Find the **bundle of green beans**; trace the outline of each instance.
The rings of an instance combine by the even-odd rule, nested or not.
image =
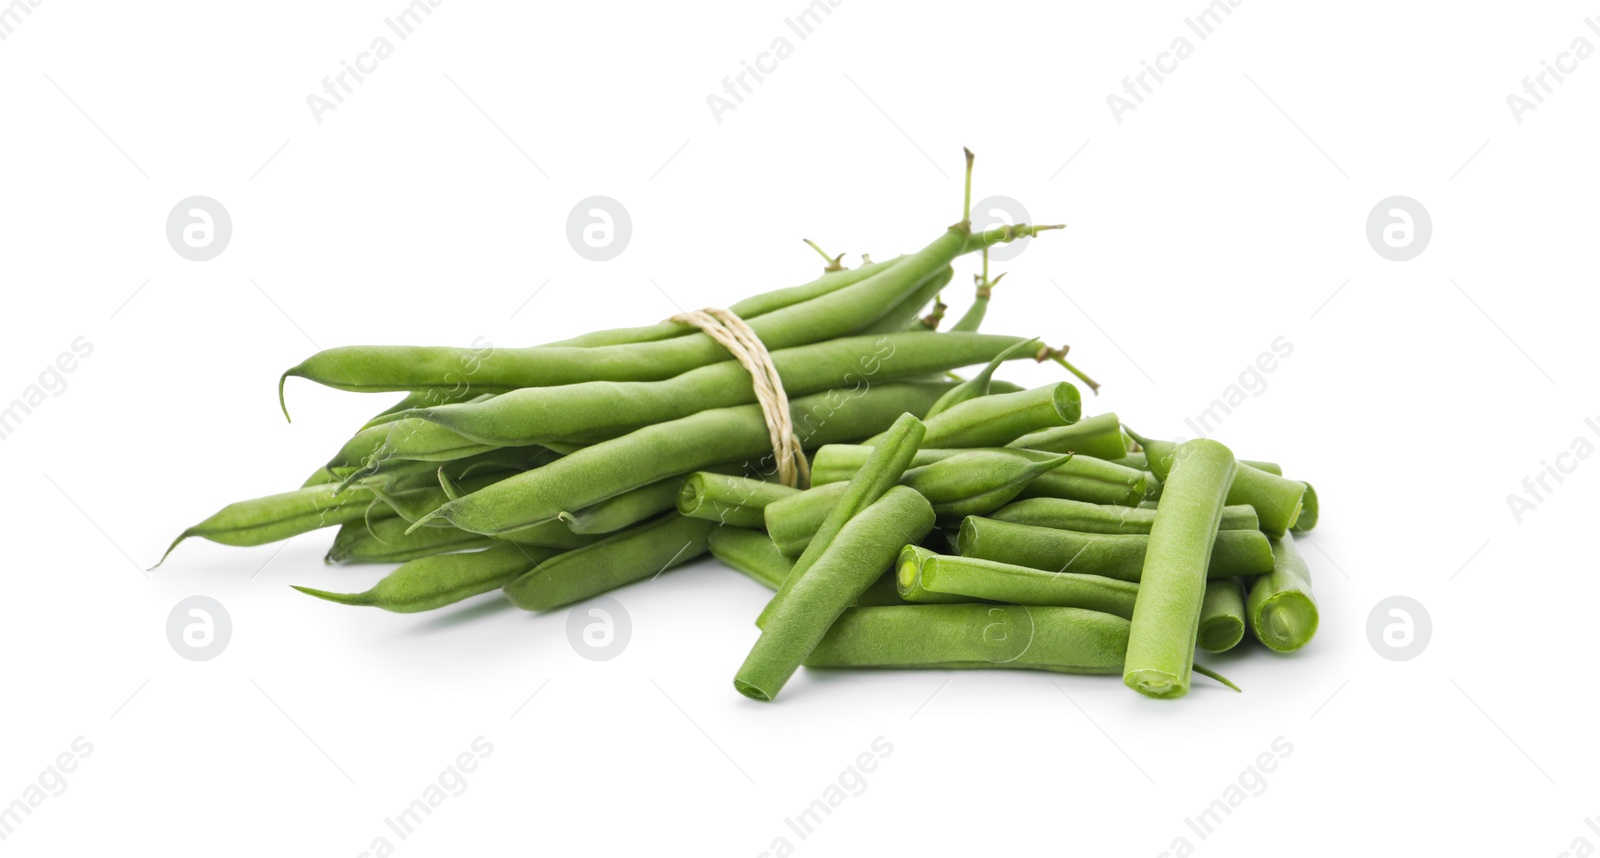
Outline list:
[[[837,257],[811,282],[758,294],[729,306],[760,343],[788,401],[788,424],[714,338],[683,321],[614,329],[520,349],[348,346],[319,352],[283,374],[312,381],[346,391],[404,391],[404,398],[372,417],[300,488],[228,505],[178,536],[252,547],[335,526],[329,564],[400,564],[371,586],[352,592],[296,587],[323,600],[405,613],[437,609],[496,590],[527,611],[551,611],[647,579],[708,553],[776,592],[755,622],[761,632],[733,681],[738,692],[759,700],[773,700],[799,668],[1027,668],[1068,673],[1123,674],[1127,685],[1153,697],[1187,692],[1196,649],[1225,652],[1249,634],[1275,652],[1293,652],[1312,639],[1318,612],[1294,538],[1317,523],[1317,495],[1271,462],[1239,460],[1215,441],[1176,443],[1138,436],[1110,412],[1084,417],[1079,387],[1063,381],[1027,390],[994,378],[1010,359],[1053,360],[1097,392],[1099,386],[1039,339],[978,333],[992,290],[987,248],[1054,228],[1021,225],[974,233],[969,220],[971,153],[962,218],[917,252],[847,270]],[[975,251],[984,259],[973,306],[946,332],[939,332],[954,260]],[[773,449],[775,422],[790,429],[809,459],[810,479],[786,486]]]

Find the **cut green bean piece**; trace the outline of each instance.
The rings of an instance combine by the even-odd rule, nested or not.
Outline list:
[[[997,394],[975,398],[954,406],[929,420],[925,446],[932,448],[979,447],[1003,446],[1018,437],[1040,429],[1076,423],[1081,413],[1081,401],[1078,389],[1070,383],[1060,382],[1055,384],[1011,394]]]
[[[1070,607],[1007,606],[980,604],[943,604],[853,608],[845,610],[804,661],[808,668],[919,668],[964,669],[992,668],[1033,669],[1072,674],[1116,674],[1122,671],[1129,633],[1130,621],[1109,614]]]
[[[685,479],[675,499],[676,507],[681,514],[742,528],[760,528],[764,526],[764,509],[777,501],[800,494],[800,490],[777,483],[745,477],[704,472],[698,472]]]
[[[557,554],[557,550],[503,545],[480,551],[429,556],[409,561],[392,572],[367,591],[361,593],[343,594],[294,585],[296,590],[325,600],[348,605],[376,607],[398,613],[412,613],[436,609],[496,589]]]
[[[1244,464],[1240,464],[1228,492],[1227,504],[1248,504],[1256,508],[1262,531],[1272,538],[1280,537],[1295,524],[1302,510],[1305,487],[1304,483],[1279,476]],[[1152,471],[1165,482],[1172,465],[1172,458],[1179,446],[1171,442],[1148,439],[1129,430],[1130,434],[1144,447]]]
[[[562,607],[656,575],[687,562],[706,552],[709,532],[716,527],[712,522],[684,517],[673,511],[657,519],[628,529],[585,547],[566,552],[530,570],[504,586],[505,592],[514,604],[527,610],[540,611]]]
[[[1293,537],[1286,536],[1272,542],[1275,564],[1271,573],[1259,577],[1250,588],[1246,611],[1251,631],[1257,639],[1276,652],[1291,652],[1302,647],[1312,639],[1318,627],[1318,611],[1312,593],[1309,569],[1295,546]]]
[[[1119,418],[1114,412],[1084,418],[1073,424],[1030,433],[1011,441],[1008,446],[1060,453],[1072,452],[1102,460],[1117,460],[1127,456]]]
[[[1310,532],[1316,526],[1318,515],[1318,501],[1315,489],[1309,482],[1304,482],[1305,490],[1302,500],[1302,506],[1299,516],[1290,529],[1297,533]]]
[[[972,399],[990,395],[992,388],[994,373],[1004,361],[1017,357],[1026,349],[1039,345],[1039,340],[1033,339],[1018,342],[1007,348],[995,357],[973,378],[958,385],[947,393],[931,407],[925,419],[930,419],[949,409]]]
[[[710,553],[719,560],[772,590],[777,590],[793,568],[793,560],[780,554],[771,539],[763,531],[733,526],[722,526],[714,528],[707,539]]]
[[[889,482],[889,487],[880,498],[848,519],[835,533],[812,544],[823,548],[813,557],[810,549],[786,581],[770,607],[760,636],[736,674],[734,687],[748,698],[771,701],[844,610],[859,598],[893,563],[902,545],[922,539],[934,526],[934,513],[927,501],[914,491]],[[897,433],[893,433],[879,449],[897,444]],[[843,510],[854,499],[847,497],[838,509]]]
[[[1217,531],[1222,512],[1237,467],[1231,450],[1215,441],[1199,439],[1182,443],[1173,454],[1166,486],[1145,551],[1123,675],[1126,686],[1153,698],[1179,698],[1188,692],[1208,574],[1216,559],[1215,543],[1220,543],[1223,534],[1246,534],[1242,531]]]
[[[1110,577],[1139,583],[1146,562],[1147,547],[1153,535],[1080,533],[1006,522],[974,516],[963,521],[958,538],[959,554],[1050,571],[1066,571]],[[1219,533],[1209,551],[1209,576],[1218,578],[1268,573],[1272,568],[1272,549],[1266,537],[1258,531],[1232,530]]]
[[[1112,614],[1126,619],[1131,618],[1138,584],[1101,576],[1067,572],[1053,572],[974,558],[940,555],[908,547],[901,555],[900,580],[902,598],[914,602],[962,601],[977,599],[1016,604],[1083,608]]]
[[[1246,625],[1244,592],[1239,579],[1210,579],[1206,583],[1197,634],[1196,645],[1201,649],[1214,653],[1226,652],[1236,646],[1244,637]]]
[[[564,509],[580,508],[673,475],[701,469],[732,459],[771,456],[770,435],[759,405],[706,410],[692,416],[647,427],[614,440],[586,447],[538,469],[519,474],[445,505],[434,513],[458,528],[492,535],[552,518]],[[899,414],[924,412],[947,388],[943,385],[881,384],[853,394],[838,390],[792,400],[791,413],[802,443],[818,444],[865,436],[890,424]]]
[[[326,562],[343,564],[362,563],[397,563],[432,555],[492,547],[497,544],[494,539],[449,528],[426,528],[407,534],[409,523],[399,517],[387,517],[373,521],[352,521],[341,526],[326,556]]]
[[[1151,470],[1147,453],[1143,451],[1129,452],[1119,459],[1114,459],[1117,463],[1138,469],[1147,471]],[[1237,459],[1238,464],[1250,466],[1275,475],[1282,476],[1282,468],[1278,463],[1257,460]]]
[[[922,586],[921,571],[924,563],[943,555],[919,545],[906,545],[900,553],[893,573],[897,603],[941,604],[975,602],[980,600],[966,595],[932,591]]]
[[[806,571],[823,553],[848,522],[895,487],[907,469],[925,433],[925,425],[912,414],[906,413],[897,418],[885,433],[883,441],[875,447],[861,471],[851,480],[796,562],[793,572],[757,618],[757,625],[761,626],[774,613]],[[893,559],[883,564],[886,568]]]
[[[813,487],[770,504],[763,512],[764,524],[777,551],[785,557],[797,558],[803,553],[820,527],[848,489],[849,482],[837,482]]]
[[[680,474],[620,494],[574,511],[563,511],[557,517],[575,533],[586,534],[612,533],[675,508],[687,477]],[[723,465],[708,469],[705,473],[719,476],[738,470],[737,466]]]
[[[1108,504],[1094,504],[1058,498],[1034,498],[1014,502],[988,515],[993,520],[1085,533],[1119,533],[1148,534],[1155,518],[1156,504],[1137,508]],[[1224,507],[1220,530],[1258,530],[1258,520],[1254,508],[1246,505]]]

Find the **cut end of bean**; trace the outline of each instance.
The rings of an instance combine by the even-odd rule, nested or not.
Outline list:
[[[1243,638],[1245,631],[1245,625],[1238,617],[1218,617],[1209,622],[1201,624],[1197,637],[1197,647],[1212,653],[1226,652],[1236,646]]]
[[[1183,678],[1166,671],[1155,669],[1141,669],[1127,672],[1124,677],[1125,684],[1130,688],[1146,696],[1157,699],[1174,699],[1185,695],[1189,687]]]
[[[370,606],[374,603],[370,593],[356,593],[352,594],[338,593],[295,585],[290,585],[294,590],[328,601],[340,604],[354,606]]]
[[[734,679],[734,688],[741,694],[753,700],[764,702],[769,702],[773,699],[769,694],[749,682],[739,679]]]
[[[1259,609],[1256,636],[1266,646],[1276,652],[1284,653],[1296,651],[1311,640],[1317,630],[1319,616],[1314,602],[1303,593],[1292,591],[1286,591],[1270,596]]]

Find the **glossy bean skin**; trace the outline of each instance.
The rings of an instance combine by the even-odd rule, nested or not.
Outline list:
[[[613,440],[584,448],[540,468],[517,475],[440,507],[434,514],[461,529],[491,535],[553,518],[563,509],[580,508],[673,475],[701,469],[739,456],[751,461],[770,455],[770,435],[758,405],[706,410],[692,416],[647,427]],[[904,413],[921,413],[948,388],[942,385],[884,384],[856,393],[838,391],[797,398],[790,405],[801,442],[813,445],[870,435]]]
[[[1162,699],[1180,697],[1188,692],[1208,575],[1215,558],[1214,544],[1220,537],[1218,526],[1237,467],[1232,451],[1223,445],[1205,438],[1182,443],[1172,455],[1170,471],[1145,552],[1123,675],[1125,685],[1145,696]],[[1243,531],[1224,531],[1228,534],[1248,533]]]
[[[830,271],[807,283],[755,295],[730,305],[728,309],[741,318],[747,320],[828,294],[858,282],[897,263],[901,257],[882,262],[865,264],[856,268]],[[661,322],[650,326],[612,329],[588,333],[570,339],[545,343],[543,347],[576,347],[587,348],[648,342],[682,336],[696,332],[697,328],[685,323]]]
[[[731,526],[720,526],[713,529],[708,538],[708,547],[711,554],[722,562],[776,592],[793,567],[793,560],[779,553],[771,539],[760,530]]]
[[[1279,538],[1296,523],[1303,507],[1305,484],[1246,465],[1239,465],[1227,497],[1227,504],[1248,504],[1256,508],[1262,531],[1270,537]],[[1165,482],[1178,446],[1171,442],[1148,439],[1130,432],[1145,449],[1151,470]]]
[[[561,554],[534,567],[504,586],[507,595],[515,605],[526,610],[543,611],[565,606],[656,575],[694,559],[706,552],[709,533],[716,525],[711,522],[683,517],[675,512],[669,512],[657,519],[632,527],[593,544]]]
[[[1293,652],[1307,644],[1315,636],[1319,619],[1316,603],[1312,593],[1309,569],[1290,535],[1273,541],[1275,564],[1271,573],[1257,578],[1250,588],[1246,606],[1246,614],[1252,634],[1268,648],[1281,653]]]
[[[808,668],[1034,669],[1060,673],[1102,675],[1121,673],[1128,641],[1130,621],[1108,614],[1071,607],[1042,607],[975,604],[942,604],[852,608],[845,611],[804,661]]]
[[[501,545],[481,551],[435,555],[412,560],[400,566],[368,591],[351,594],[336,593],[300,586],[293,587],[301,592],[340,604],[376,607],[396,613],[412,613],[436,609],[474,596],[493,591],[557,554],[556,549],[541,549],[512,545]]]
[[[326,557],[326,562],[343,564],[366,563],[398,563],[432,555],[491,547],[498,544],[495,539],[448,528],[424,528],[408,534],[409,523],[398,517],[388,517],[374,521],[352,521],[341,526]]]
[[[973,516],[963,521],[958,538],[959,554],[1050,571],[1070,571],[1139,583],[1146,561],[1146,550],[1151,536],[1143,534],[1100,534],[1078,533],[1004,522]],[[1272,570],[1272,551],[1266,537],[1258,531],[1237,530],[1219,532],[1209,550],[1208,574],[1214,578],[1264,574]]]
[[[1240,579],[1211,579],[1206,582],[1197,633],[1196,646],[1211,653],[1220,653],[1233,649],[1244,637],[1246,626],[1244,591]]]
[[[444,389],[450,391],[502,392],[521,387],[553,386],[593,381],[642,381],[666,379],[726,359],[727,353],[704,333],[695,333],[663,340],[587,348],[538,347],[521,349],[384,346],[352,346],[324,350],[285,372],[282,380],[300,376],[337,389],[360,391]],[[966,247],[971,227],[957,224],[924,248],[897,263],[837,291],[754,318],[748,324],[770,351],[838,338],[868,327],[938,274]]]
[[[1084,418],[1069,425],[1033,432],[1011,441],[1007,446],[1061,453],[1069,452],[1104,460],[1119,460],[1126,456],[1127,452],[1118,415],[1109,412]]]
[[[1155,517],[1155,506],[1137,508],[1108,504],[1093,504],[1057,498],[1034,498],[1017,501],[988,514],[989,518],[999,521],[1085,533],[1119,533],[1148,534]],[[1254,508],[1246,505],[1225,506],[1219,526],[1221,530],[1258,530],[1258,521]]]
[[[929,420],[925,446],[935,448],[1003,446],[1023,435],[1045,428],[1061,426],[1076,422],[1081,414],[1081,397],[1076,387],[1066,381],[1012,394],[997,394],[975,398],[951,407]]]
[[[909,545],[901,554],[898,581],[901,598],[911,602],[926,603],[984,600],[1013,604],[1081,608],[1131,619],[1138,588],[1137,584],[1105,577],[1068,572],[1053,572],[974,558],[942,555]]]
[[[229,546],[256,546],[278,541],[317,529],[363,520],[369,512],[378,517],[391,514],[386,506],[377,502],[372,491],[356,488],[340,492],[334,485],[315,485],[281,493],[232,503],[180,534],[171,544],[162,558],[162,563],[183,540],[196,537]]]
[[[892,566],[901,546],[922,539],[934,526],[934,514],[927,501],[913,490],[894,485],[869,506],[853,516],[828,541],[810,566],[798,566],[785,582],[762,626],[761,635],[734,677],[735,688],[750,699],[771,701],[842,613]]]
[[[800,490],[777,483],[745,477],[705,472],[696,472],[685,479],[675,499],[676,507],[681,514],[742,528],[760,528],[764,526],[764,509],[776,501],[800,494]]]
[[[924,424],[908,411],[895,419],[856,476],[848,483],[806,547],[797,558],[793,571],[755,621],[760,628],[787,597],[795,584],[802,580],[803,573],[825,552],[833,540],[851,520],[894,488],[909,466],[925,434]]]

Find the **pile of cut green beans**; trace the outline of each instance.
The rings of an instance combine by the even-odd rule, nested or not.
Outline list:
[[[759,634],[734,674],[734,688],[749,698],[772,701],[799,668],[1023,668],[1061,673],[1122,675],[1126,686],[1153,698],[1182,697],[1196,672],[1233,685],[1195,661],[1195,652],[1224,653],[1251,638],[1278,654],[1297,651],[1314,637],[1319,615],[1294,534],[1316,526],[1317,495],[1274,463],[1240,459],[1215,440],[1172,442],[1137,434],[1111,412],[1083,416],[1079,386],[1065,380],[1027,390],[994,377],[1007,360],[1053,361],[1094,392],[1099,386],[1040,339],[979,333],[991,295],[987,248],[1055,228],[1022,224],[975,232],[970,221],[971,153],[962,218],[916,252],[847,269],[833,256],[819,278],[730,304],[764,346],[789,402],[789,421],[809,464],[809,479],[785,486],[773,450],[772,409],[760,403],[749,373],[708,335],[680,321],[601,331],[525,349],[345,346],[319,352],[285,372],[278,391],[294,377],[351,392],[401,392],[296,489],[230,504],[183,532],[168,551],[192,536],[235,547],[260,545],[334,527],[329,564],[399,564],[367,589],[295,587],[322,600],[403,613],[435,610],[497,590],[526,611],[552,611],[648,579],[707,554],[776,592],[756,619]],[[953,262],[970,253],[983,258],[971,307],[942,332]]]

